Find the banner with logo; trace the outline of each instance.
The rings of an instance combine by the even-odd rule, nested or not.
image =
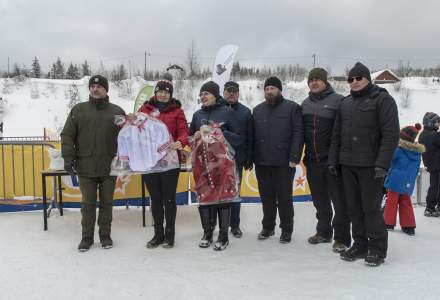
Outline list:
[[[225,45],[218,51],[213,68],[212,81],[216,82],[220,87],[220,94],[224,93],[223,92],[223,88],[225,83],[230,80],[230,75],[235,57],[238,50],[238,46],[234,45]]]

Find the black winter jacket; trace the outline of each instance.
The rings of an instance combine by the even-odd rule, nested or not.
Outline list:
[[[304,136],[301,106],[290,100],[285,99],[281,96],[275,105],[270,105],[266,101],[256,106],[253,111],[254,162],[256,165],[271,166],[288,166],[289,162],[300,163],[304,141]]]
[[[302,109],[304,130],[305,146],[305,154],[304,161],[317,163],[322,162],[327,162],[328,155],[330,147],[333,128],[335,119],[339,109],[343,96],[334,92],[334,91],[330,84],[327,84],[327,88],[323,91],[319,93],[309,93],[309,97],[305,99],[301,105]]]
[[[235,159],[237,163],[239,169],[241,169],[246,160],[252,160],[252,140],[253,136],[252,131],[252,114],[250,109],[244,105],[238,102],[230,104],[226,101],[222,99],[221,102],[226,106],[230,107],[234,111],[236,120],[238,125],[238,132],[242,140],[242,144],[236,148],[236,154]]]
[[[425,166],[429,172],[436,172],[440,171],[440,133],[435,130],[437,129],[433,128],[424,127],[424,128],[418,139],[420,143],[424,145],[426,149],[426,152],[422,154],[423,162]]]
[[[399,137],[399,123],[397,107],[393,98],[386,90],[375,85],[369,84],[363,90],[356,92],[352,91],[350,95],[342,99],[339,113],[336,119],[333,133],[328,165],[343,165],[365,167],[380,167],[385,169],[389,168],[394,151],[398,145]]]

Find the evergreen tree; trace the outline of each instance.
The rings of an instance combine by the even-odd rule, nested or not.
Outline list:
[[[90,67],[86,59],[83,65],[82,63],[82,75],[85,76],[90,76],[91,74]]]
[[[66,79],[79,79],[80,77],[79,70],[77,66],[78,65],[73,65],[71,62],[66,73]]]
[[[41,69],[38,58],[36,57],[35,56],[32,62],[31,73],[31,77],[36,78],[40,78],[41,76]]]
[[[55,70],[54,78],[57,79],[63,79],[65,76],[65,69],[64,65],[61,61],[60,57],[58,57],[56,62],[55,65]]]

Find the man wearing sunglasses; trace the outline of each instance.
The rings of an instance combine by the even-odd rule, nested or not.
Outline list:
[[[353,261],[357,259],[364,259],[367,266],[378,266],[384,262],[387,253],[388,237],[381,211],[382,191],[384,178],[390,165],[393,154],[398,144],[399,136],[399,123],[397,107],[393,98],[386,90],[371,83],[370,70],[359,62],[349,71],[348,82],[350,86],[350,94],[342,100],[339,113],[335,121],[329,158],[329,170],[335,177],[341,174],[350,218],[352,224],[353,246],[341,253],[341,259],[348,261]]]
[[[341,178],[330,174],[327,164],[333,126],[343,96],[335,92],[330,84],[327,80],[327,71],[321,68],[315,68],[310,71],[308,78],[309,96],[302,103],[305,145],[305,155],[303,160],[307,170],[307,178],[316,212],[317,223],[316,228],[316,233],[307,240],[311,244],[330,243],[334,237],[333,251],[339,253],[351,246],[350,225]],[[333,217],[332,201],[335,213]]]

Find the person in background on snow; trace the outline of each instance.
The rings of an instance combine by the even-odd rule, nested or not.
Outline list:
[[[279,242],[283,244],[290,243],[293,231],[294,215],[294,210],[292,201],[293,181],[296,169],[296,165],[300,163],[304,142],[304,136],[301,106],[293,101],[285,99],[282,94],[282,83],[278,77],[269,77],[264,84],[264,93],[265,101],[256,106],[253,111],[254,156],[253,158],[263,210],[262,230],[258,235],[258,240],[264,240],[274,235],[277,211],[279,215],[281,232]]]
[[[384,186],[387,190],[387,198],[384,213],[384,220],[388,230],[393,230],[396,224],[397,210],[399,210],[399,219],[402,231],[409,235],[414,235],[416,224],[411,198],[414,188],[416,179],[420,168],[421,156],[425,149],[423,145],[415,142],[416,137],[421,129],[421,125],[417,123],[413,126],[404,127],[400,132],[400,136],[399,145],[395,152],[392,160],[390,169],[386,178]]]
[[[109,102],[108,92],[109,86],[107,78],[96,74],[89,79],[89,101],[76,104],[71,110],[61,133],[61,149],[65,170],[72,174],[78,173],[79,185],[82,196],[81,207],[82,238],[77,250],[81,252],[88,251],[94,242],[94,231],[96,219],[97,192],[99,188],[99,215],[98,219],[99,231],[99,236],[102,248],[108,249],[113,247],[113,242],[110,235],[112,218],[113,199],[116,177],[110,175],[110,168],[112,160],[117,154],[117,139],[120,128],[114,124],[114,115],[125,115],[124,110],[118,106]]]
[[[328,168],[328,156],[331,140],[331,136],[335,118],[339,110],[340,104],[343,96],[336,93],[328,82],[326,69],[318,68],[313,68],[308,75],[309,96],[301,104],[302,108],[304,129],[305,146],[305,154],[303,161],[307,169],[307,178],[316,212],[317,223],[316,228],[316,233],[308,239],[309,244],[330,243],[334,237],[333,251],[339,253],[351,246],[350,223],[341,178],[338,173],[332,175]],[[333,215],[332,202],[334,209],[334,218]]]
[[[347,250],[341,253],[341,260],[352,261],[362,258],[367,266],[379,266],[385,261],[388,245],[388,235],[381,210],[383,184],[395,150],[398,145],[400,129],[397,106],[394,99],[386,90],[371,83],[370,70],[359,62],[349,71],[348,81],[350,88],[350,95],[342,99],[340,109],[335,122],[329,156],[329,171],[335,175],[340,166],[349,216],[352,223],[352,233],[354,244]]]
[[[180,169],[173,169],[164,172],[147,174],[142,175],[147,188],[150,194],[152,214],[154,222],[154,237],[146,244],[147,248],[155,248],[162,244],[163,248],[170,248],[174,247],[175,237],[175,224],[177,208],[176,203],[176,192]],[[171,82],[167,80],[161,80],[157,82],[154,91],[154,95],[140,107],[139,111],[155,117],[162,121],[167,127],[174,141],[171,148],[175,150],[182,150],[188,143],[188,137],[189,133],[184,112],[181,108],[181,104],[177,99],[173,98],[173,86]],[[165,217],[166,225],[164,230],[164,215]]]
[[[430,184],[426,199],[426,207],[424,215],[428,217],[439,217],[440,213],[440,134],[439,130],[440,122],[440,117],[438,114],[431,112],[427,112],[423,119],[423,129],[418,141],[426,147],[426,151],[422,156],[424,164],[430,174]]]
[[[244,142],[239,134],[238,127],[233,111],[230,107],[223,105],[218,84],[212,81],[208,81],[201,86],[200,93],[200,99],[203,107],[194,113],[190,126],[190,135],[194,135],[195,138],[200,135],[200,127],[211,122],[221,124],[221,128],[224,136],[227,141],[235,150]],[[204,205],[200,205],[199,210],[202,226],[204,233],[199,245],[202,248],[208,248],[211,244],[213,240],[213,232],[215,228],[214,218],[213,215],[219,215],[219,233],[218,238],[214,246],[214,250],[225,250],[229,243],[228,232],[230,223],[231,203],[220,203],[222,204]]]
[[[231,107],[234,112],[238,122],[239,128],[238,127],[239,133],[243,140],[243,143],[238,147],[236,147],[236,151],[235,160],[237,165],[239,185],[238,189],[240,190],[243,169],[248,170],[252,170],[252,117],[251,110],[241,103],[239,101],[240,94],[239,89],[239,84],[233,81],[225,82],[223,96],[225,105]],[[243,233],[240,228],[240,214],[241,202],[233,202],[231,205],[231,211],[230,226],[232,235],[237,238],[241,238]]]

